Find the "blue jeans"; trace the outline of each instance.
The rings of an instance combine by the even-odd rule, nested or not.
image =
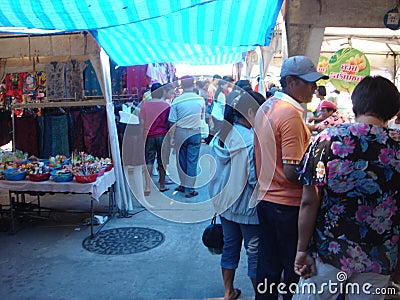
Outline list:
[[[251,278],[256,278],[257,265],[260,230],[260,225],[242,224],[227,220],[223,217],[220,217],[222,226],[223,227],[224,243],[220,264],[222,268],[234,270],[237,269],[239,263],[242,244],[243,240],[248,258],[248,276]]]
[[[199,158],[199,154],[201,145],[201,134],[200,127],[198,130],[190,129],[186,129],[177,127],[175,133],[175,142],[177,161],[178,174],[180,179],[180,185],[184,187],[187,194],[193,192],[197,174],[197,166]]]
[[[266,201],[260,201],[257,206],[257,210],[261,225],[261,236],[259,249],[257,275],[257,290],[256,299],[278,299],[278,293],[277,286],[281,281],[283,271],[283,279],[282,281],[285,285],[287,293],[283,295],[283,299],[291,299],[292,295],[288,289],[291,283],[298,283],[299,277],[294,271],[294,262],[297,249],[298,231],[298,219],[299,207],[276,204]]]

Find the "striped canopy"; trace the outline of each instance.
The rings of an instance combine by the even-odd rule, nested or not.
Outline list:
[[[0,5],[0,32],[25,32],[22,28],[49,30],[55,30],[59,32],[90,31],[100,45],[117,65],[123,66],[162,62],[197,64],[214,64],[233,63],[242,60],[243,53],[253,49],[258,45],[269,45],[280,8],[283,0],[96,0],[7,0]]]

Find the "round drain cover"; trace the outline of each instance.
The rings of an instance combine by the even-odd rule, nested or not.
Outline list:
[[[137,253],[147,251],[160,245],[164,240],[164,235],[160,232],[153,229],[137,227],[124,227],[120,228],[116,228],[100,231],[94,238],[88,237],[82,243],[84,249],[98,254],[111,255],[123,255]]]

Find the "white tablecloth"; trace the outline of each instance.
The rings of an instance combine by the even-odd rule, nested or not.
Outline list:
[[[55,182],[50,179],[50,180],[38,182],[33,182],[29,180],[16,181],[0,180],[0,189],[12,191],[25,192],[65,192],[87,194],[91,194],[91,198],[95,200],[99,201],[100,196],[110,187],[115,183],[115,177],[114,168],[111,171],[105,172],[103,176],[98,177],[96,181],[92,183],[78,183],[74,180],[70,182]]]

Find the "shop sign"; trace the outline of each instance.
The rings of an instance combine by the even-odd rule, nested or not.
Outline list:
[[[330,81],[334,86],[337,90],[346,92],[351,93],[354,89],[357,84],[366,76],[370,76],[370,65],[368,60],[364,53],[356,49],[352,48],[343,48],[338,51],[330,58],[328,66],[328,72]]]
[[[328,70],[329,58],[321,55],[319,58],[317,66],[317,71],[325,75],[328,75]],[[326,80],[322,79],[317,82],[317,86],[325,86],[329,81],[329,79]]]

